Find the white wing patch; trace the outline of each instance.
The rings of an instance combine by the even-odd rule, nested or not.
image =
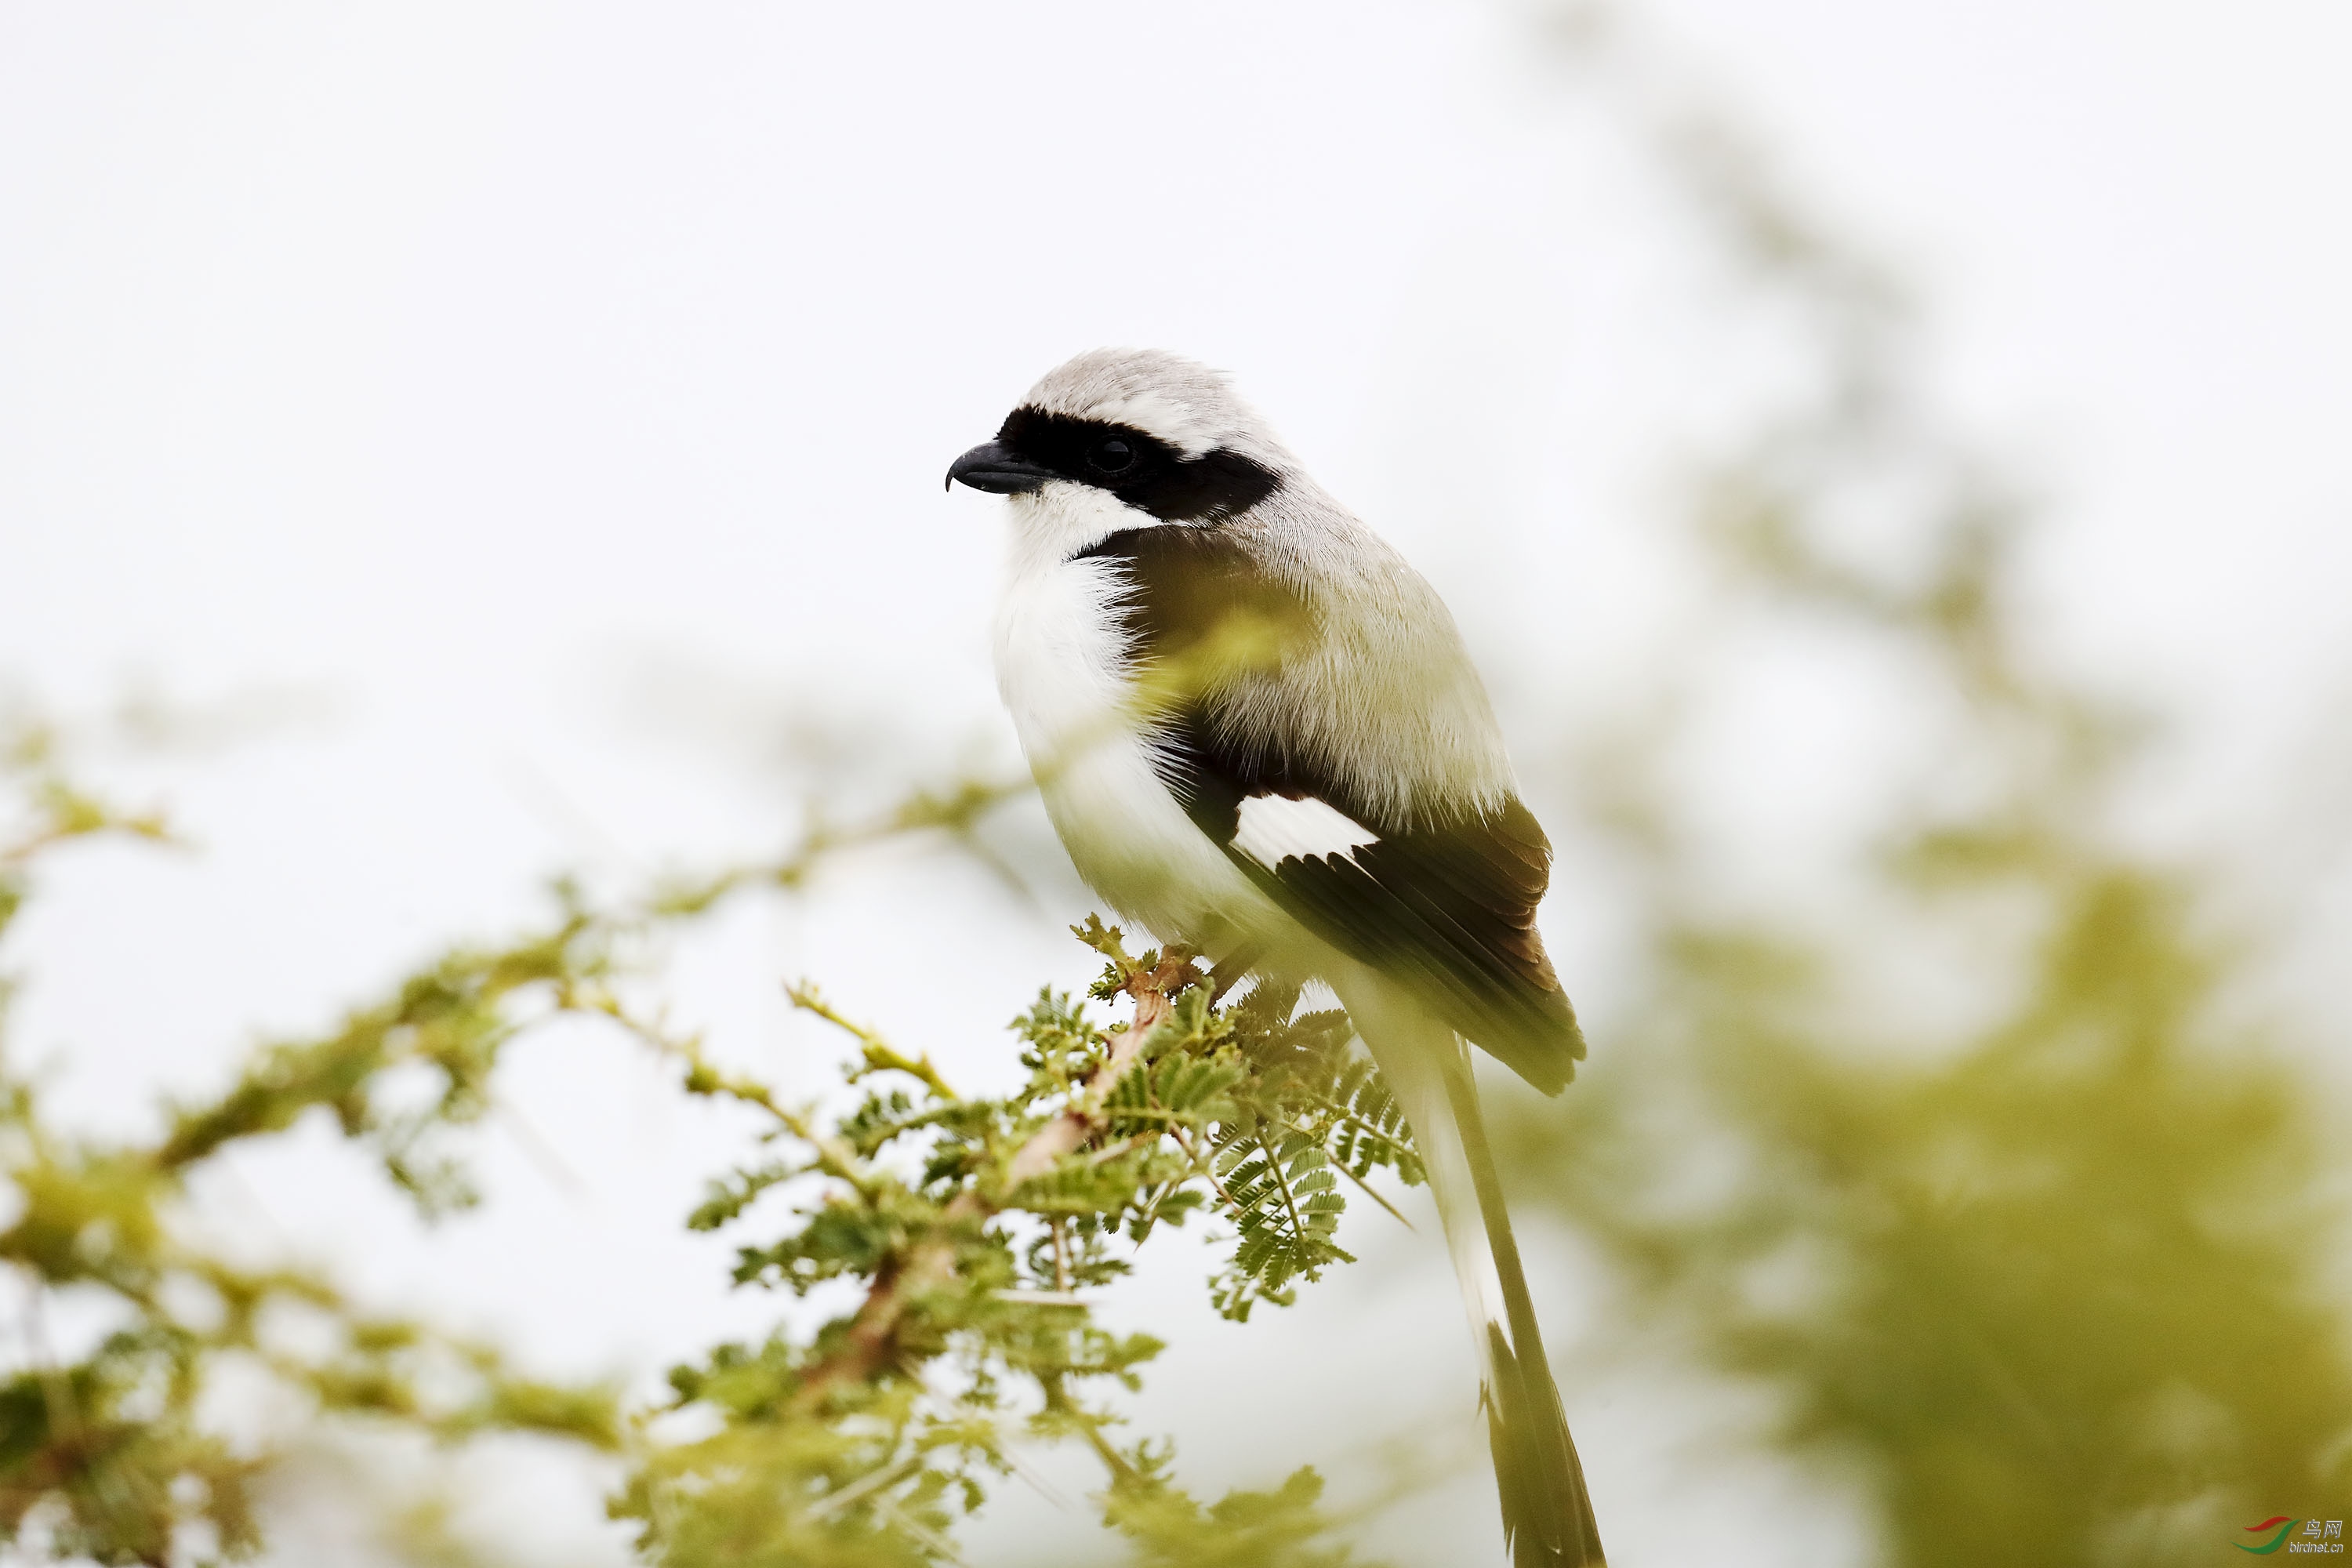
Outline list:
[[[1378,843],[1380,837],[1322,800],[1259,794],[1241,801],[1234,847],[1270,870],[1283,861],[1328,856],[1351,858],[1354,850]]]

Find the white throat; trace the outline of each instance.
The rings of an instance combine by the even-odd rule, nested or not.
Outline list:
[[[1096,488],[1059,479],[1048,481],[1036,491],[1008,497],[1008,510],[1012,524],[1012,574],[1017,579],[1048,571],[1114,533],[1159,523],[1159,520]]]

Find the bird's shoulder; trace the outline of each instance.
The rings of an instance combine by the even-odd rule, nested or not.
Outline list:
[[[1312,641],[1319,628],[1316,592],[1308,576],[1264,548],[1262,542],[1231,528],[1165,524],[1117,531],[1074,554],[1075,561],[1101,563],[1116,574],[1116,612],[1138,660],[1167,660],[1212,653],[1218,640],[1255,627],[1292,651]]]

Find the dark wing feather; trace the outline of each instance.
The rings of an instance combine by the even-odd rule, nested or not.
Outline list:
[[[1213,682],[1179,699],[1156,736],[1161,775],[1195,821],[1280,906],[1334,947],[1407,984],[1432,1012],[1548,1093],[1564,1087],[1585,1051],[1578,1023],[1535,929],[1535,910],[1549,880],[1550,845],[1530,812],[1517,799],[1434,824],[1375,821],[1350,787],[1265,736],[1241,743],[1229,732]],[[1120,561],[1134,585],[1125,606],[1129,628],[1146,660],[1181,658],[1210,644],[1227,617],[1244,614],[1281,626],[1286,637],[1314,635],[1305,597],[1262,568],[1244,550],[1215,528],[1162,527],[1114,535],[1087,552]],[[1270,868],[1234,847],[1243,801],[1262,794],[1323,801],[1381,837],[1349,854],[1288,858]]]
[[[1534,910],[1548,880],[1549,848],[1530,813],[1515,798],[1493,811],[1440,826],[1408,829],[1347,854],[1284,858],[1270,868],[1232,847],[1230,827],[1220,840],[1235,864],[1293,916],[1339,950],[1408,985],[1437,1018],[1486,1048],[1547,1094],[1565,1087],[1585,1050],[1577,1021],[1534,927]]]

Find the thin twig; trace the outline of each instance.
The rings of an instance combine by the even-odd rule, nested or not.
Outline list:
[[[1242,1206],[1224,1187],[1215,1172],[1213,1160],[1200,1153],[1193,1147],[1187,1134],[1181,1127],[1171,1126],[1169,1131],[1222,1200],[1230,1207],[1237,1210]]]
[[[917,1078],[940,1098],[951,1103],[961,1103],[961,1097],[944,1080],[927,1056],[910,1058],[893,1047],[876,1030],[847,1018],[826,1001],[813,982],[802,981],[786,985],[786,995],[794,1006],[821,1018],[851,1035],[861,1044],[866,1071],[894,1070]]]
[[[919,1470],[925,1457],[918,1452],[896,1464],[873,1472],[822,1498],[807,1510],[805,1517],[813,1521],[827,1518],[866,1497],[893,1485]]]
[[[1087,1158],[1088,1167],[1099,1166],[1121,1157],[1140,1147],[1155,1143],[1161,1135],[1163,1130],[1156,1129],[1131,1135],[1117,1143],[1097,1151]]]
[[[1032,1467],[1025,1463],[1012,1447],[1006,1447],[997,1450],[1007,1466],[1034,1489],[1064,1512],[1075,1511],[1072,1502]]]
[[[958,1568],[968,1568],[966,1560],[956,1552],[951,1543],[886,1501],[877,1510],[890,1521],[932,1552]]]
[[[687,1068],[684,1087],[691,1094],[730,1098],[765,1111],[793,1135],[816,1151],[819,1167],[869,1197],[877,1191],[879,1179],[841,1139],[823,1131],[812,1115],[782,1103],[765,1084],[725,1072],[709,1060],[695,1039],[677,1039],[627,1012],[608,992],[567,998],[568,1006],[608,1016],[656,1052],[681,1061]]]
[[[1410,1230],[1415,1229],[1410,1220],[1388,1199],[1364,1179],[1342,1163],[1333,1162],[1332,1166]]]
[[[586,1203],[593,1192],[585,1179],[575,1170],[517,1105],[494,1089],[488,1096],[490,1110],[513,1138],[525,1155],[555,1186],[575,1203]]]
[[[1064,1417],[1077,1427],[1085,1440],[1117,1481],[1137,1479],[1136,1468],[1100,1434],[1100,1419],[1088,1413],[1069,1397],[1060,1373],[1041,1375],[1039,1381],[1049,1411]]]
[[[646,913],[652,916],[700,914],[740,889],[756,886],[793,889],[803,885],[823,861],[842,851],[865,847],[920,831],[940,830],[957,837],[1000,803],[1035,787],[1030,777],[1015,779],[961,781],[944,795],[922,791],[885,814],[847,828],[834,828],[820,822],[811,826],[793,851],[763,865],[739,867],[699,880],[676,883],[656,894],[646,905]]]
[[[1012,1304],[1084,1308],[1087,1304],[1085,1299],[1070,1289],[1050,1291],[1013,1288],[1003,1288],[991,1292],[992,1299]]]

